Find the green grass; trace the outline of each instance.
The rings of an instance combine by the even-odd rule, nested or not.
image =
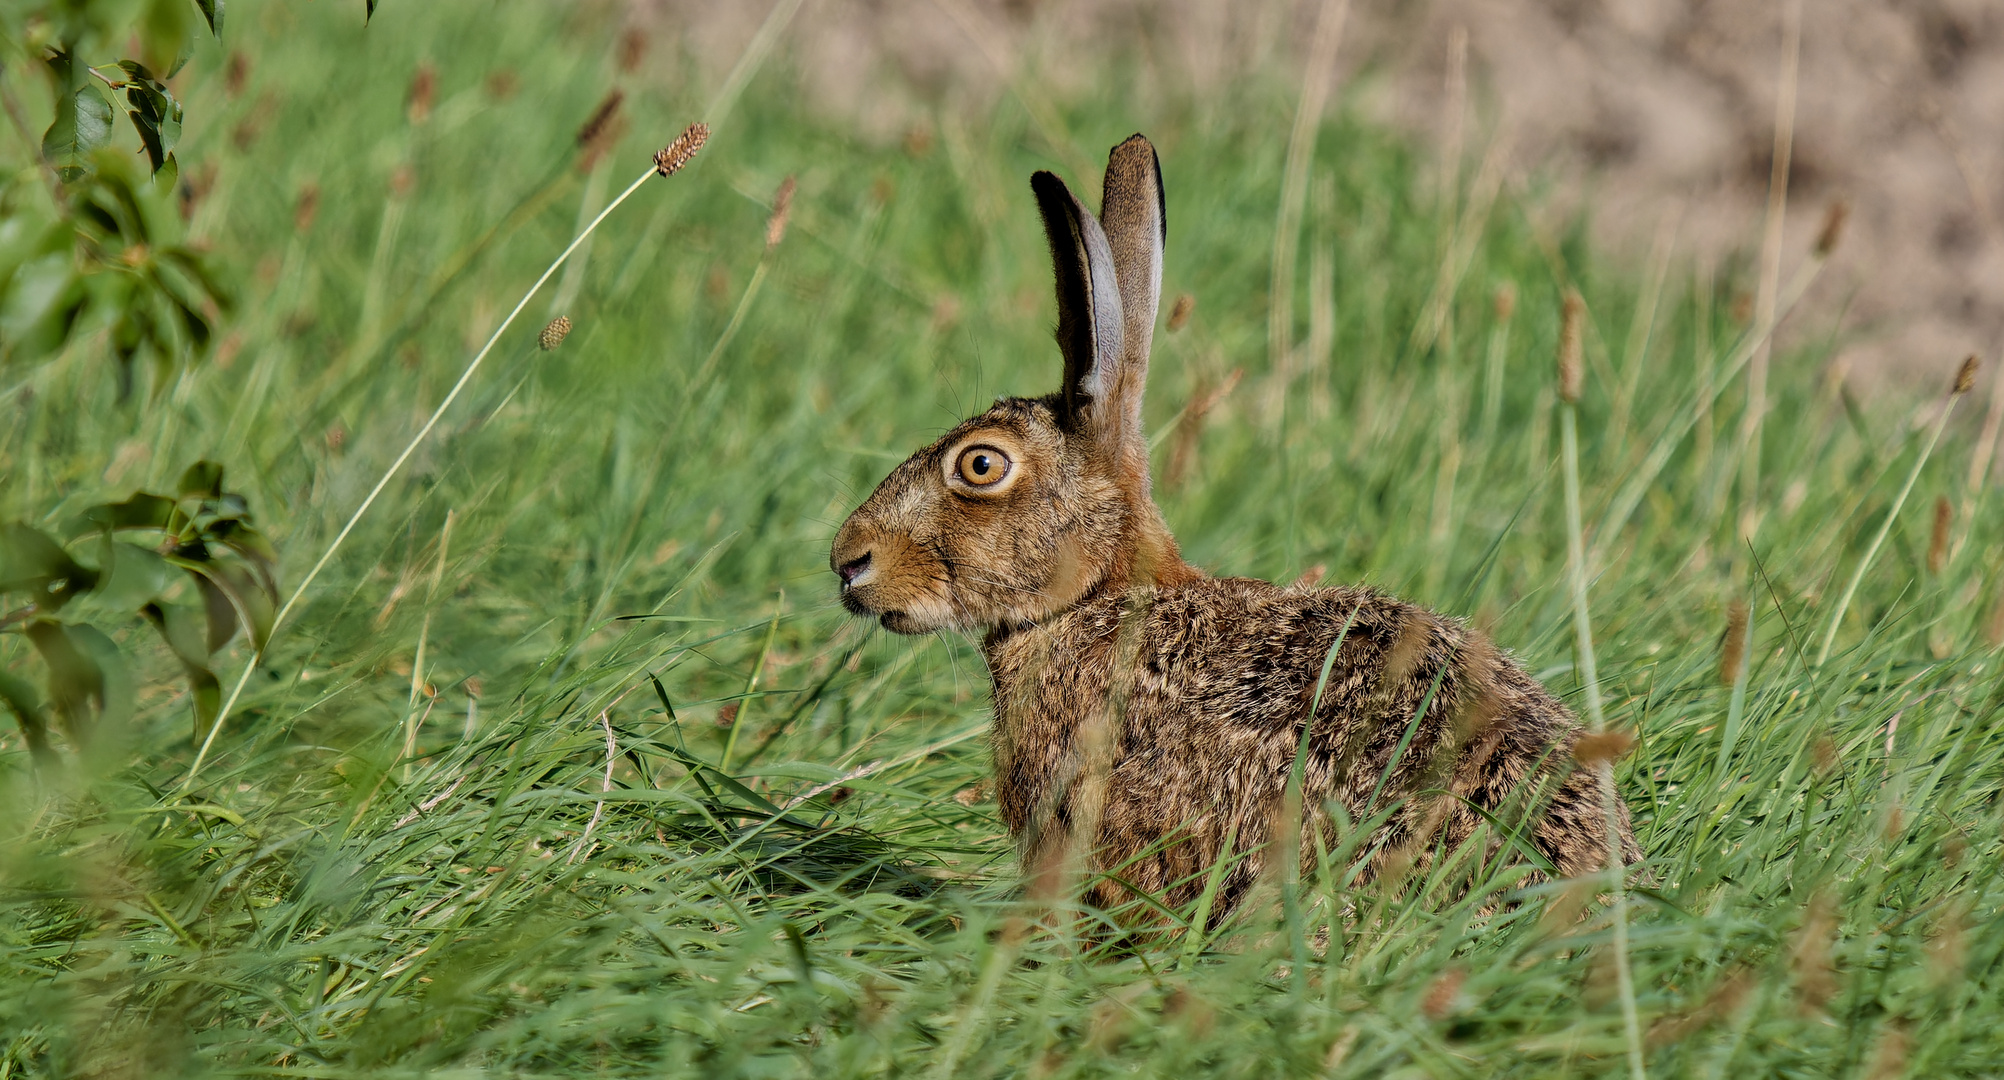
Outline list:
[[[196,751],[170,660],[137,625],[120,636],[146,674],[136,722],[63,775],[35,776],[17,733],[0,742],[0,1075],[1082,1075],[1585,1076],[1627,1072],[1606,917],[1589,890],[1515,889],[1515,871],[1472,870],[1473,887],[1348,888],[1331,872],[1301,882],[1308,921],[1331,938],[1302,965],[1276,898],[1219,930],[1092,952],[1070,933],[1028,932],[1012,849],[985,791],[986,672],[968,642],[870,633],[835,608],[825,546],[837,522],[901,456],[995,395],[1053,388],[1048,267],[1025,178],[1039,166],[1070,173],[1137,128],[1162,149],[1170,224],[1164,298],[1197,297],[1189,327],[1158,334],[1149,417],[1165,472],[1183,406],[1238,367],[1245,381],[1207,417],[1189,478],[1158,493],[1189,558],[1214,572],[1289,579],[1316,565],[1480,620],[1550,686],[1578,704],[1552,391],[1560,291],[1577,284],[1590,305],[1580,431],[1593,624],[1609,722],[1640,734],[1616,772],[1649,862],[1630,891],[1630,949],[1651,1076],[1992,1076],[2002,1071],[1999,656],[1985,633],[2004,561],[1998,500],[1963,489],[1977,408],[1948,429],[1855,596],[1827,664],[1810,663],[1836,595],[1879,528],[1928,430],[1908,417],[1933,386],[1859,407],[1819,381],[1825,345],[1776,357],[1755,543],[1737,541],[1739,386],[1728,385],[1614,534],[1596,526],[1662,437],[1685,432],[1701,381],[1745,329],[1729,319],[1740,276],[1701,296],[1673,271],[1644,358],[1628,355],[1644,272],[1597,256],[1581,221],[1552,232],[1536,191],[1508,187],[1481,221],[1438,345],[1413,349],[1449,243],[1424,154],[1341,110],[1319,135],[1295,295],[1298,337],[1329,342],[1283,394],[1266,371],[1267,277],[1292,95],[1286,80],[1139,104],[1113,75],[1039,124],[1011,97],[979,115],[940,107],[920,138],[880,145],[813,115],[777,54],[688,172],[644,187],[595,238],[560,350],[536,352],[540,298],[282,627],[190,793],[173,795]],[[184,176],[217,169],[190,227],[244,283],[227,345],[145,407],[119,403],[105,343],[90,338],[41,368],[7,372],[0,515],[43,523],[215,456],[284,552],[288,589],[311,565],[500,318],[572,234],[584,186],[570,139],[611,82],[617,25],[593,11],[385,4],[367,32],[346,4],[233,6],[228,39],[254,62],[237,97],[211,44],[185,73]],[[617,185],[705,107],[693,58],[658,52],[628,87],[630,128],[608,169]],[[701,374],[763,254],[767,201],[785,175],[799,177],[791,226],[733,340]],[[1737,597],[1755,610],[1743,711],[1718,676],[1726,608]],[[1496,286],[1518,288],[1493,432],[1482,418]],[[438,65],[439,101],[421,127],[406,119],[404,86],[423,57]],[[1953,554],[1939,574],[1925,568],[1936,496],[1955,505]],[[394,230],[383,227],[393,173],[408,161],[415,179]],[[294,222],[305,185],[322,192],[310,227]],[[505,68],[520,88],[504,101],[482,89]],[[0,663],[35,670],[11,635]]]

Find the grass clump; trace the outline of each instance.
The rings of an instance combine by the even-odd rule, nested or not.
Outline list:
[[[941,109],[919,137],[882,147],[811,117],[778,60],[746,81],[729,123],[675,183],[642,190],[595,240],[554,352],[518,326],[331,558],[255,668],[199,776],[186,699],[157,688],[89,759],[37,776],[17,735],[0,761],[0,1075],[1116,1074],[1594,1076],[1630,1070],[1605,882],[1523,889],[1511,870],[1441,858],[1430,879],[1356,890],[1335,871],[1298,882],[1299,916],[1327,940],[1303,955],[1276,901],[1228,923],[1110,949],[1035,922],[987,791],[985,672],[966,642],[871,634],[834,607],[824,548],[834,524],[902,454],[991,395],[1051,387],[1047,263],[1021,177],[1144,128],[1162,148],[1171,226],[1164,293],[1198,298],[1158,340],[1150,407],[1165,512],[1192,561],[1218,572],[1371,581],[1482,623],[1570,701],[1585,702],[1556,438],[1561,296],[1579,290],[1578,537],[1606,726],[1638,740],[1612,767],[1647,857],[1624,904],[1641,1058],[1650,1075],[1984,1075],[2000,1070],[1999,781],[1996,500],[1962,486],[1968,433],[1819,382],[1820,350],[1775,353],[1758,471],[1733,456],[1750,328],[1730,317],[1740,280],[1646,279],[1598,260],[1581,232],[1543,227],[1535,193],[1505,188],[1480,214],[1438,215],[1411,148],[1341,112],[1315,139],[1287,324],[1269,323],[1271,236],[1285,169],[1267,92],[1136,110],[1110,82],[1067,108],[1076,147],[1008,99],[978,117]],[[0,434],[0,510],[33,522],[165,477],[195,454],[223,462],[300,582],[534,276],[574,237],[579,125],[608,94],[603,70],[564,58],[631,49],[588,13],[385,8],[370,31],[317,7],[271,5],[231,19],[257,66],[238,83],[219,59],[190,68],[184,160],[217,168],[188,225],[245,277],[246,299],[212,365],[187,374],[133,432],[86,339],[31,373]],[[636,170],[708,97],[662,74],[623,83],[629,128],[592,144]],[[1957,502],[1944,545],[1898,505]],[[405,88],[429,56],[435,81],[420,123]],[[1750,545],[1737,528],[1743,498],[1766,508]],[[172,659],[141,647],[122,639],[171,688]],[[1277,388],[1267,334],[1291,336]]]

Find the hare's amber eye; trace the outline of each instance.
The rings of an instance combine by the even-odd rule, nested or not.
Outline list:
[[[960,479],[973,486],[984,487],[997,483],[1007,475],[1010,467],[1010,460],[1004,453],[990,446],[976,446],[964,450],[959,456],[956,467]]]

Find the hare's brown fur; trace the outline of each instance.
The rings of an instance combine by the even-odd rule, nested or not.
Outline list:
[[[1498,821],[1491,848],[1517,828],[1563,877],[1606,866],[1606,819],[1596,775],[1572,761],[1578,724],[1562,704],[1502,651],[1460,622],[1364,588],[1311,589],[1205,575],[1185,562],[1152,499],[1140,407],[1159,288],[1163,226],[1160,181],[1152,147],[1138,135],[1113,150],[1099,219],[1048,173],[1033,178],[1055,263],[1065,378],[1059,393],[1040,399],[1005,398],[902,463],[840,529],[831,552],[847,608],[906,634],[949,628],[981,633],[994,689],[997,789],[1002,815],[1034,869],[1050,865],[1075,841],[1102,878],[1094,897],[1110,905],[1131,885],[1175,904],[1195,899],[1221,856],[1241,855],[1223,879],[1217,911],[1228,911],[1270,865],[1286,787],[1309,713],[1299,860],[1345,843],[1336,810],[1353,823],[1390,811],[1360,849],[1371,873],[1395,859],[1420,864],[1473,836],[1485,813]],[[1640,858],[1617,799],[1625,859]]]

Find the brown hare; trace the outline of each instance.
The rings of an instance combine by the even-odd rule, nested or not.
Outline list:
[[[1244,578],[1212,578],[1184,561],[1153,499],[1141,404],[1159,295],[1166,224],[1159,167],[1153,146],[1138,133],[1112,150],[1097,218],[1050,172],[1031,177],[1054,263],[1063,384],[1047,397],[1001,399],[898,466],[838,530],[830,553],[845,608],[899,633],[978,632],[993,682],[996,786],[1001,813],[1031,869],[1046,868],[1074,842],[1095,880],[1088,898],[1107,907],[1122,902],[1128,885],[1176,905],[1196,899],[1221,856],[1239,856],[1222,880],[1214,911],[1229,911],[1269,866],[1290,774],[1306,732],[1301,860],[1344,843],[1343,823],[1380,822],[1361,847],[1368,876],[1394,861],[1421,866],[1470,837],[1488,814],[1493,851],[1514,831],[1563,877],[1606,868],[1606,817],[1594,772],[1573,762],[1576,718],[1512,659],[1463,623],[1364,587],[1292,588]],[[1640,858],[1620,806],[1627,861]]]

